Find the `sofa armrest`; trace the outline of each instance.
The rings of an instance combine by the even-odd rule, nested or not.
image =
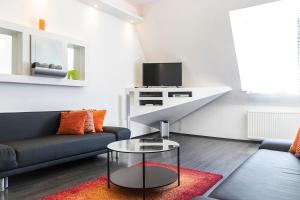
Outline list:
[[[108,133],[112,133],[116,135],[116,139],[117,141],[121,140],[125,140],[130,139],[131,135],[131,131],[129,129],[120,127],[104,126],[103,129],[104,132]]]
[[[259,149],[263,149],[279,151],[288,152],[291,145],[292,145],[292,141],[288,140],[276,139],[267,139],[263,141],[259,148]]]
[[[11,147],[7,145],[1,144],[0,145],[0,171],[3,171],[12,169],[17,167],[16,155],[15,150]]]

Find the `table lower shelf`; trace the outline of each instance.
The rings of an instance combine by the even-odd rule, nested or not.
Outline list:
[[[111,183],[115,184],[115,185],[128,188],[139,189],[143,189],[143,170],[142,166],[135,166],[127,168],[118,170],[111,174],[110,179]],[[146,189],[155,188],[161,187],[169,185],[173,183],[177,180],[178,176],[178,174],[173,170],[166,168],[154,166],[146,166],[145,169],[145,187]]]

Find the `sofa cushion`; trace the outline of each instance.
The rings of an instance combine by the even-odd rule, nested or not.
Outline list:
[[[299,144],[300,138],[300,128],[299,128],[294,140],[293,144],[290,146],[289,151],[290,152],[294,154],[296,153],[298,142]]]
[[[0,171],[9,170],[17,167],[16,154],[13,148],[9,146],[1,144],[0,145]]]
[[[17,155],[17,159],[19,167],[27,166],[43,162],[50,161],[62,158],[95,151],[106,149],[107,145],[115,140],[114,134],[106,133],[104,134],[98,134],[76,135],[54,135],[16,141],[7,142],[6,144],[12,146],[15,150]]]
[[[95,133],[96,131],[95,132],[94,120],[93,115],[93,111],[89,110],[87,110],[87,115],[84,127],[84,132],[87,133]]]
[[[296,151],[295,156],[300,159],[300,142],[299,140]]]
[[[104,121],[107,111],[105,110],[94,110],[93,113],[94,124],[96,132],[103,132],[103,125]]]
[[[43,112],[9,113],[0,113],[0,143],[14,140],[18,140],[27,138],[40,137],[48,135],[52,135],[56,133],[58,129],[59,125],[60,117],[60,111],[54,111],[52,112]]]
[[[250,158],[209,195],[210,197],[218,199],[227,200],[271,200],[278,199],[283,200],[300,199],[300,194],[299,190],[300,186],[300,160],[296,158],[293,154],[286,152],[267,150],[260,150]]]
[[[62,112],[61,115],[60,124],[57,135],[58,134],[61,135],[84,135],[85,127],[85,123],[87,116],[87,111],[74,111],[72,112]]]

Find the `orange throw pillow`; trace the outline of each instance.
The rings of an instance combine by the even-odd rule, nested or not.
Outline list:
[[[296,150],[295,156],[300,159],[300,140],[299,140]]]
[[[79,111],[75,112],[62,112],[61,115],[60,128],[59,126],[58,134],[63,135],[84,135],[85,122],[87,117],[87,112],[85,111]]]
[[[297,146],[300,140],[300,128],[299,128],[295,139],[289,150],[289,152],[295,154],[297,149]]]
[[[95,133],[94,119],[93,115],[93,111],[87,110],[86,113],[87,111],[87,116],[86,118],[84,132],[87,133]]]
[[[105,116],[107,111],[105,110],[94,110],[93,113],[94,120],[94,124],[96,132],[103,132],[103,124]]]

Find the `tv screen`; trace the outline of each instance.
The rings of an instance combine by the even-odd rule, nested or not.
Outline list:
[[[182,63],[144,63],[143,66],[143,86],[182,86]]]

